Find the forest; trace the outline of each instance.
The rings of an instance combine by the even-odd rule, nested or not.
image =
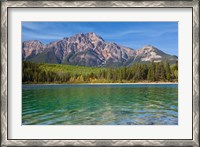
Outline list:
[[[170,65],[169,63],[165,62],[159,62],[143,63],[134,63],[133,65],[124,67],[112,68],[93,67],[89,67],[69,65],[54,64],[36,63],[31,62],[27,61],[22,61],[22,83],[27,84],[59,83],[133,83],[142,82],[146,83],[157,82],[178,82],[178,63]]]

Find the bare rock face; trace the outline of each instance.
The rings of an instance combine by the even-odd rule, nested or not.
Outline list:
[[[175,63],[178,59],[177,56],[172,56],[167,54],[153,46],[149,45],[148,46],[144,46],[144,47],[136,51],[137,57],[134,59],[137,60],[146,62],[150,62],[152,61],[156,62],[160,62],[164,60],[164,61],[173,62]]]
[[[24,58],[25,58],[37,55],[37,54],[42,52],[44,47],[44,46],[40,41],[34,40],[32,41],[27,41],[23,42],[22,46],[23,48],[23,52]]]
[[[163,52],[152,46],[146,46],[143,48],[138,50],[134,50],[130,48],[121,46],[115,43],[105,42],[103,38],[92,32],[84,34],[83,33],[77,34],[68,38],[64,38],[61,40],[44,45],[39,41],[36,40],[32,41],[27,41],[23,42],[22,47],[22,59],[31,61],[36,62],[49,63],[68,64],[86,66],[94,66],[98,67],[111,66],[125,66],[130,65],[134,62],[148,62],[153,60],[160,61],[171,59],[169,60],[173,61],[177,60],[177,57],[166,54]]]

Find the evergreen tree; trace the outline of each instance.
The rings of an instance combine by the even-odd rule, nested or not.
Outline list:
[[[54,71],[43,69],[41,68],[41,64],[33,63],[27,61],[23,61],[25,62],[22,62],[22,82],[25,83],[25,82],[30,83],[34,82],[35,83],[43,83],[48,82],[46,83],[57,82],[61,83],[66,82],[88,82],[96,80],[101,82],[101,80],[105,82],[127,82],[148,81],[177,81],[178,79],[178,63],[175,64],[170,66],[169,63],[165,62],[166,63],[160,62],[156,63],[152,62],[148,64],[140,63],[134,63],[132,66],[116,68],[104,68],[98,72],[94,72],[94,74],[92,71],[86,74],[85,73],[81,71],[80,73],[72,73],[70,70],[66,72]]]
[[[147,80],[151,81],[155,81],[155,66],[153,60],[150,65],[149,63],[148,70]]]

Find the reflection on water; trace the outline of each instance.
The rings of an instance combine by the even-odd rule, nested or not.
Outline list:
[[[178,85],[174,84],[158,85],[132,84],[124,85],[126,84],[112,85],[85,85],[23,85],[22,92],[22,124],[47,125],[111,125],[178,125]]]

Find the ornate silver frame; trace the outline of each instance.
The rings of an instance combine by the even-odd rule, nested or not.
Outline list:
[[[133,145],[156,146],[199,146],[199,0],[189,1],[128,1],[56,1],[19,1],[9,1],[3,0],[1,3],[1,63],[1,146],[62,146],[67,145],[80,146],[135,146]],[[162,7],[188,7],[193,9],[193,139],[189,140],[12,140],[8,139],[8,135],[7,126],[8,122],[7,107],[8,103],[7,99],[8,89],[8,70],[7,72],[8,64],[8,59],[7,50],[8,44],[7,40],[8,40],[7,16],[9,7],[128,7]]]

